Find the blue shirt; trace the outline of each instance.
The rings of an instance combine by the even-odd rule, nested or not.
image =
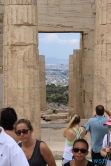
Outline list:
[[[92,150],[96,153],[99,153],[101,150],[104,136],[109,133],[109,129],[108,126],[103,126],[103,122],[104,124],[108,119],[107,117],[101,116],[97,116],[94,118],[92,118],[88,120],[88,122],[83,126],[87,129],[85,130],[90,132],[92,146]]]

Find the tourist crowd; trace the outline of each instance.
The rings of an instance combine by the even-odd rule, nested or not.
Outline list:
[[[98,105],[95,110],[95,113],[88,121],[84,126],[80,126],[80,115],[74,114],[70,116],[70,121],[66,129],[64,130],[63,135],[66,138],[64,151],[61,165],[66,166],[111,166],[111,135],[110,137],[111,129],[111,115],[109,111],[105,110],[102,105]],[[34,139],[32,136],[34,130],[32,125],[30,121],[26,119],[21,119],[17,120],[17,114],[13,108],[7,107],[9,108],[3,108],[0,113],[0,166],[47,166],[45,165],[52,166],[56,166],[54,158],[51,151],[45,142],[39,140]],[[89,152],[89,147],[88,143],[85,138],[86,133],[90,131],[91,141],[91,155],[92,161],[90,161],[86,158]],[[106,114],[109,116],[108,118]]]

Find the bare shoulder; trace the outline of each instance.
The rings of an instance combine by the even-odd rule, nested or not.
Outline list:
[[[74,160],[70,161],[70,166],[73,166],[74,164]]]
[[[67,134],[71,133],[71,129],[70,128],[66,130],[66,133],[69,133]]]
[[[47,149],[48,147],[45,142],[41,142],[40,145],[40,149],[43,150]]]
[[[72,135],[71,129],[69,128],[70,129],[66,129],[63,134],[63,136],[67,138],[67,136]]]
[[[74,130],[70,128],[70,129],[67,130],[66,137],[68,141],[73,141],[75,139],[76,135],[76,134]]]
[[[51,151],[46,144],[47,143],[41,142],[40,145],[40,150],[42,155],[48,166],[53,166],[51,165],[55,166],[56,166],[56,165],[53,155]]]
[[[47,153],[51,153],[51,151],[45,142],[41,142],[40,145],[40,150],[42,155],[46,154]]]

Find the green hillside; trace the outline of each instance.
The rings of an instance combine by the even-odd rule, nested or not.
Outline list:
[[[55,102],[55,103],[67,105],[68,103],[68,86],[57,86],[54,84],[50,84],[52,85],[46,85],[46,101],[49,103]]]

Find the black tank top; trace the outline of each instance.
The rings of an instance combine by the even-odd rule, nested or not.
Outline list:
[[[37,140],[36,143],[34,150],[31,157],[28,161],[30,166],[46,166],[46,163],[42,155],[41,156],[40,147],[40,143],[43,141]],[[20,141],[19,146],[22,147],[22,142],[21,143]]]

